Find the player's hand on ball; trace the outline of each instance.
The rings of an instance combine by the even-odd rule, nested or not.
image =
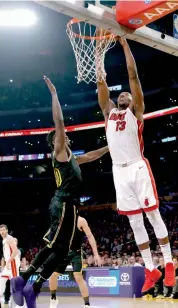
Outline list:
[[[127,44],[127,41],[125,37],[118,37],[118,39],[121,45],[123,46]]]
[[[101,264],[101,259],[99,255],[95,255],[94,258],[95,265],[99,266],[100,268]]]
[[[52,83],[50,79],[45,76],[44,75],[44,79],[51,93],[51,94],[56,93],[56,89],[54,85]]]

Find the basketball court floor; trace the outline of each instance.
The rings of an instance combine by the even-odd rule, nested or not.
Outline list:
[[[158,300],[154,299],[150,300],[136,299],[130,299],[112,298],[94,297],[92,298],[91,299],[91,308],[124,308],[122,307],[129,308],[167,308],[169,307],[174,308],[178,307],[178,300]],[[58,307],[61,308],[82,308],[84,307],[82,299],[79,297],[58,297],[59,301],[59,303]],[[37,302],[37,307],[40,308],[49,308],[49,297],[45,296],[40,296]]]

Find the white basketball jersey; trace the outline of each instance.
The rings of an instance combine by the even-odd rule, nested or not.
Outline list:
[[[120,111],[116,108],[111,110],[108,121],[107,126],[106,134],[109,148],[112,160],[114,164],[124,164],[131,163],[138,160],[143,158],[143,139],[142,137],[143,123],[138,120],[137,119],[129,108],[125,110]]]
[[[9,260],[12,254],[12,250],[8,243],[6,242],[10,239],[11,241],[13,238],[12,236],[8,234],[3,240],[2,242],[3,246],[3,255],[6,262]],[[16,261],[19,261],[20,260],[18,254],[15,258]]]

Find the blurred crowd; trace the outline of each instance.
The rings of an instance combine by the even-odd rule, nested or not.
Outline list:
[[[97,210],[92,207],[88,211],[81,209],[80,215],[86,219],[96,240],[99,254],[101,255],[102,267],[111,267],[115,269],[122,267],[144,266],[144,262],[136,245],[132,230],[129,225],[128,218],[123,216],[121,216],[109,206],[101,210]],[[22,253],[21,269],[26,270],[38,252],[45,244],[42,240],[44,234],[46,230],[46,226],[40,224],[39,221],[45,221],[46,214],[37,210],[32,213],[26,213],[26,216],[20,217],[21,221],[21,224],[10,223],[10,220],[16,221],[15,213],[11,219],[9,218],[9,226],[13,228],[13,233],[10,228],[8,232],[18,238],[19,242],[19,248]],[[165,288],[163,284],[164,274],[164,262],[160,248],[156,239],[151,225],[145,216],[145,222],[149,235],[152,255],[155,268],[159,268],[163,274],[162,278],[159,282],[155,290],[155,296],[162,297],[169,297],[173,298],[176,296],[178,289],[178,282],[173,289]],[[178,210],[174,207],[166,207],[165,205],[161,205],[160,210],[169,231],[169,236],[172,250],[172,254],[176,269],[176,277],[178,277]],[[93,254],[88,240],[86,236],[84,236],[82,245],[83,255],[83,260],[84,268],[89,267],[94,267],[95,265]],[[8,224],[6,217],[6,223]]]
[[[121,267],[133,267],[144,266],[144,262],[134,240],[134,236],[132,230],[129,226],[127,217],[120,216],[110,208],[103,209],[105,210],[87,211],[88,212],[82,211],[80,215],[86,218],[90,226],[96,240],[99,253],[101,257],[102,267],[110,267],[118,270]],[[150,224],[145,215],[145,222],[149,235],[154,266],[162,272],[162,277],[158,282],[152,295],[158,298],[163,298],[167,297],[172,298],[176,298],[178,293],[178,215],[176,208],[169,208],[161,207],[160,209],[165,222],[168,228],[170,241],[172,249],[172,255],[176,270],[176,284],[174,288],[169,288],[165,287],[163,282],[165,273],[164,264],[164,260],[162,256],[161,250],[158,244]],[[86,236],[84,236],[82,247],[84,257],[83,262],[84,268],[96,266],[91,248],[88,240]],[[30,263],[34,258],[36,254],[42,247],[39,240],[37,245],[27,249],[24,255],[26,259],[26,264],[22,259],[21,267],[24,271],[28,267]],[[35,230],[35,225],[30,225],[31,233],[38,234]]]
[[[117,214],[117,212],[108,207],[103,210],[80,211],[80,215],[86,219],[96,240],[99,253],[102,259],[102,265],[115,267],[124,266],[140,266],[144,265],[139,251],[134,240],[134,236],[132,230],[129,225],[128,218]],[[23,240],[21,235],[18,231],[19,240],[25,251],[25,255],[27,262],[31,262],[39,250],[44,244],[41,240],[44,231],[39,225],[39,215],[38,211],[33,217],[27,219],[32,222],[23,229]],[[178,257],[178,213],[175,207],[171,208],[161,207],[161,213],[168,228],[173,257]],[[149,234],[152,253],[155,266],[159,265],[159,261],[162,257],[161,251],[154,234],[152,227],[145,216],[145,223]],[[85,266],[95,266],[91,247],[86,236],[84,236],[82,247]],[[17,231],[13,233],[17,236]],[[26,231],[28,234],[26,237]]]

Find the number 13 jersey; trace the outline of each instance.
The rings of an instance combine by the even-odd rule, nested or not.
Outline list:
[[[119,111],[118,108],[113,108],[110,113],[107,125],[106,134],[109,148],[113,164],[119,164],[121,165],[125,164],[129,164],[143,158],[143,149],[144,149],[142,133],[143,129],[143,123],[137,119],[129,108],[125,110]]]

